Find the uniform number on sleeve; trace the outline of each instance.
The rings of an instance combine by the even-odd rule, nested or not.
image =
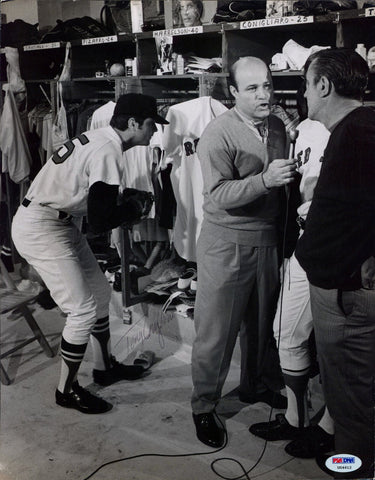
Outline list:
[[[56,164],[60,164],[64,162],[72,153],[75,147],[75,145],[74,140],[78,140],[82,145],[88,144],[89,140],[84,134],[81,134],[81,135],[74,137],[63,144],[59,149],[55,151],[52,157],[53,162]]]

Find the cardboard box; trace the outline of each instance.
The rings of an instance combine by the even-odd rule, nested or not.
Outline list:
[[[142,12],[144,29],[155,30],[162,30],[166,28],[165,15],[165,9],[168,2],[163,0],[142,0],[142,4],[143,10]]]

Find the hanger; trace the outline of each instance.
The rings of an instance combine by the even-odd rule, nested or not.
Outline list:
[[[39,84],[39,86],[42,92],[50,106],[52,109],[52,103],[50,99],[47,94],[42,85]]]

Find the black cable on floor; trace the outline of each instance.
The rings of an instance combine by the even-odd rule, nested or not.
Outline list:
[[[151,457],[166,458],[178,458],[189,457],[214,454],[222,450],[226,447],[228,442],[228,437],[225,429],[225,440],[223,446],[215,450],[208,452],[196,452],[181,454],[168,454],[148,453],[142,454],[126,457],[111,461],[105,463],[101,465],[94,471],[88,476],[81,480],[88,480],[91,478],[103,468],[112,464],[139,458]]]
[[[233,458],[227,457],[218,458],[212,462],[210,466],[212,471],[221,478],[225,480],[239,480],[245,478],[248,480],[252,480],[248,475],[260,462],[265,452],[267,444],[267,439],[264,444],[263,449],[261,453],[253,466],[247,471],[241,463],[241,462]],[[243,474],[239,476],[235,477],[228,477],[221,474],[215,469],[215,464],[224,460],[227,461],[231,461],[239,465],[243,472]],[[219,418],[218,419],[225,432],[225,443],[227,443],[227,433],[225,428],[223,424]],[[271,418],[273,407],[271,407],[271,411],[269,416],[269,420]]]
[[[250,480],[252,479],[248,475],[260,462],[260,461],[263,456],[266,449],[267,441],[265,443],[262,452],[255,464],[247,471],[245,469],[242,464],[238,460],[228,457],[218,458],[211,463],[211,469],[216,475],[226,480],[239,480],[243,478]],[[215,454],[227,447],[228,439],[227,433],[225,429],[225,438],[224,445],[218,449],[208,452],[197,452],[182,454],[168,454],[146,453],[118,459],[104,463],[101,465],[88,476],[81,480],[88,480],[105,467],[113,464],[135,459],[148,457],[167,458],[178,458],[198,456]],[[242,475],[235,477],[230,477],[224,476],[216,471],[214,465],[220,461],[230,461],[239,465],[243,472]],[[260,477],[272,471],[293,460],[292,458],[268,471],[254,476],[253,479]]]

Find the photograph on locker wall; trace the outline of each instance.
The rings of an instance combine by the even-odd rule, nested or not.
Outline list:
[[[0,0],[0,384],[0,480],[191,480],[244,479],[285,480],[374,480],[375,416],[375,0],[159,0]]]
[[[173,22],[173,27],[189,27],[212,23],[212,20],[217,8],[217,0],[172,0]]]

